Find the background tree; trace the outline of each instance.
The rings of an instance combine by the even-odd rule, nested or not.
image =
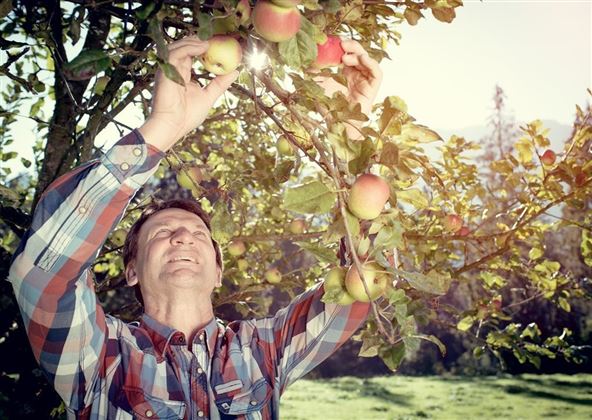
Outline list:
[[[384,297],[374,302],[370,320],[359,335],[362,356],[379,356],[392,371],[417,352],[421,340],[433,343],[444,353],[445,345],[429,331],[429,325],[442,325],[464,333],[478,349],[504,358],[504,351],[537,365],[540,357],[582,358],[569,332],[542,331],[535,325],[513,323],[514,294],[505,276],[520,272],[531,294],[526,299],[545,301],[569,312],[572,300],[585,296],[584,282],[542,250],[545,231],[576,225],[584,231],[580,249],[583,261],[590,266],[589,219],[548,220],[543,214],[559,206],[581,212],[592,188],[589,142],[592,135],[590,107],[576,110],[578,118],[557,162],[544,166],[539,157],[550,142],[538,120],[522,127],[520,140],[490,164],[505,182],[488,185],[468,155],[480,146],[456,135],[447,140],[415,121],[402,98],[391,96],[370,110],[369,120],[339,92],[328,98],[314,80],[320,75],[309,71],[325,33],[357,39],[375,60],[385,59],[384,44],[399,41],[398,25],[415,24],[428,13],[442,22],[452,22],[461,0],[437,0],[389,2],[362,0],[306,0],[300,7],[301,28],[294,37],[276,44],[259,35],[235,0],[198,2],[163,0],[151,2],[0,1],[0,45],[9,58],[0,68],[3,83],[0,135],[1,150],[14,140],[14,127],[25,103],[30,102],[28,117],[37,122],[35,153],[35,176],[11,177],[7,166],[0,169],[1,274],[6,277],[10,258],[30,221],[30,216],[44,189],[60,175],[102,152],[94,146],[96,135],[112,122],[123,134],[128,128],[117,119],[129,104],[148,114],[151,82],[158,67],[172,80],[179,80],[176,71],[167,61],[166,43],[192,33],[206,39],[217,33],[230,33],[241,42],[246,58],[239,80],[204,124],[167,155],[155,178],[136,196],[120,225],[108,241],[93,267],[98,295],[108,310],[128,320],[138,315],[139,309],[122,283],[121,238],[148,200],[182,194],[198,197],[206,209],[214,210],[213,235],[224,245],[240,241],[246,245],[246,254],[226,257],[225,285],[214,296],[217,312],[224,317],[264,315],[321,278],[335,265],[359,267],[366,258],[374,259],[390,280]],[[11,402],[3,414],[12,417],[35,416],[45,418],[58,403],[32,358],[10,286],[3,282],[0,304],[0,366],[1,398]],[[359,175],[377,174],[390,185],[389,203],[374,220],[358,220],[347,205],[350,188]],[[361,141],[351,141],[346,134],[346,121],[360,121]],[[424,150],[431,144],[438,144],[443,158],[432,162]],[[294,153],[280,153],[276,144],[282,135]],[[269,57],[266,66],[254,66],[256,51]],[[326,68],[319,74],[343,83],[343,77]],[[464,299],[446,303],[447,296],[461,296],[470,284],[473,290]],[[265,275],[272,268],[280,269],[281,281]],[[20,158],[13,153],[2,152],[2,162]],[[194,79],[205,84],[211,77],[202,71]],[[53,108],[49,117],[42,111],[47,104]]]

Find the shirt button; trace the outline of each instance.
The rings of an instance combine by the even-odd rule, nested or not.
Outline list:
[[[127,171],[129,168],[129,164],[128,164],[124,162],[124,163],[121,164],[120,167],[122,171]]]
[[[202,341],[204,340],[204,335],[202,332],[199,336],[199,340],[203,340]]]
[[[251,403],[250,404],[254,406],[257,405],[257,401],[253,400],[249,402]]]
[[[136,156],[140,156],[142,153],[141,149],[139,148],[134,148],[133,150],[133,154]]]
[[[154,414],[152,410],[148,409],[145,413],[146,417],[152,417]]]
[[[198,411],[198,417],[202,417],[204,416],[204,412],[202,411]]]
[[[79,213],[84,214],[88,211],[87,210],[85,207],[80,207],[79,209]]]
[[[202,368],[198,368],[197,370],[198,374],[202,374],[203,373],[203,369]]]

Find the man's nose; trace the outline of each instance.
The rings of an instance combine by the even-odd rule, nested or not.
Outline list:
[[[184,227],[181,227],[176,230],[171,238],[171,242],[174,244],[193,244],[195,239],[194,237],[188,229]]]

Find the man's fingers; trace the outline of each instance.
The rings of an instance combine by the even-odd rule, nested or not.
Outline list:
[[[217,98],[223,94],[238,77],[239,71],[236,70],[226,75],[221,75],[216,77],[212,80],[210,82],[204,90],[207,97],[210,102],[210,104],[214,104]]]
[[[354,40],[348,39],[346,40],[342,40],[341,45],[346,54],[350,54],[361,55],[367,54],[367,53],[360,43]]]
[[[379,83],[382,79],[382,71],[379,66],[378,62],[367,55],[364,55],[360,57],[361,64],[366,68],[369,69],[373,79],[376,79]]]
[[[209,44],[206,42],[198,41],[200,42],[189,42],[178,45],[173,48],[169,48],[169,62],[179,62],[187,58],[191,58],[199,56],[203,54],[208,50]]]

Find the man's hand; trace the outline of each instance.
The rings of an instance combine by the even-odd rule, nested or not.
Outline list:
[[[319,76],[314,79],[324,90],[327,96],[331,96],[338,91],[344,94],[351,103],[359,103],[361,106],[361,111],[367,115],[370,113],[382,81],[382,72],[377,61],[369,57],[368,53],[364,49],[357,41],[351,40],[342,40],[341,45],[345,53],[342,58],[342,62],[344,65],[343,74],[347,82],[347,86],[342,85],[333,79]],[[357,129],[361,126],[361,122],[355,121],[346,124],[347,132],[348,136],[353,139],[359,139],[362,137]]]
[[[160,68],[156,74],[152,100],[152,109],[150,115],[146,121],[139,129],[146,141],[164,152],[172,147],[178,140],[202,124],[218,97],[222,95],[238,77],[239,72],[235,71],[227,75],[215,77],[204,89],[196,82],[191,80],[191,73],[194,57],[200,56],[208,50],[208,42],[199,40],[197,36],[190,36],[174,42],[168,46],[169,54],[169,63],[177,69],[185,83],[184,87],[167,78]]]

